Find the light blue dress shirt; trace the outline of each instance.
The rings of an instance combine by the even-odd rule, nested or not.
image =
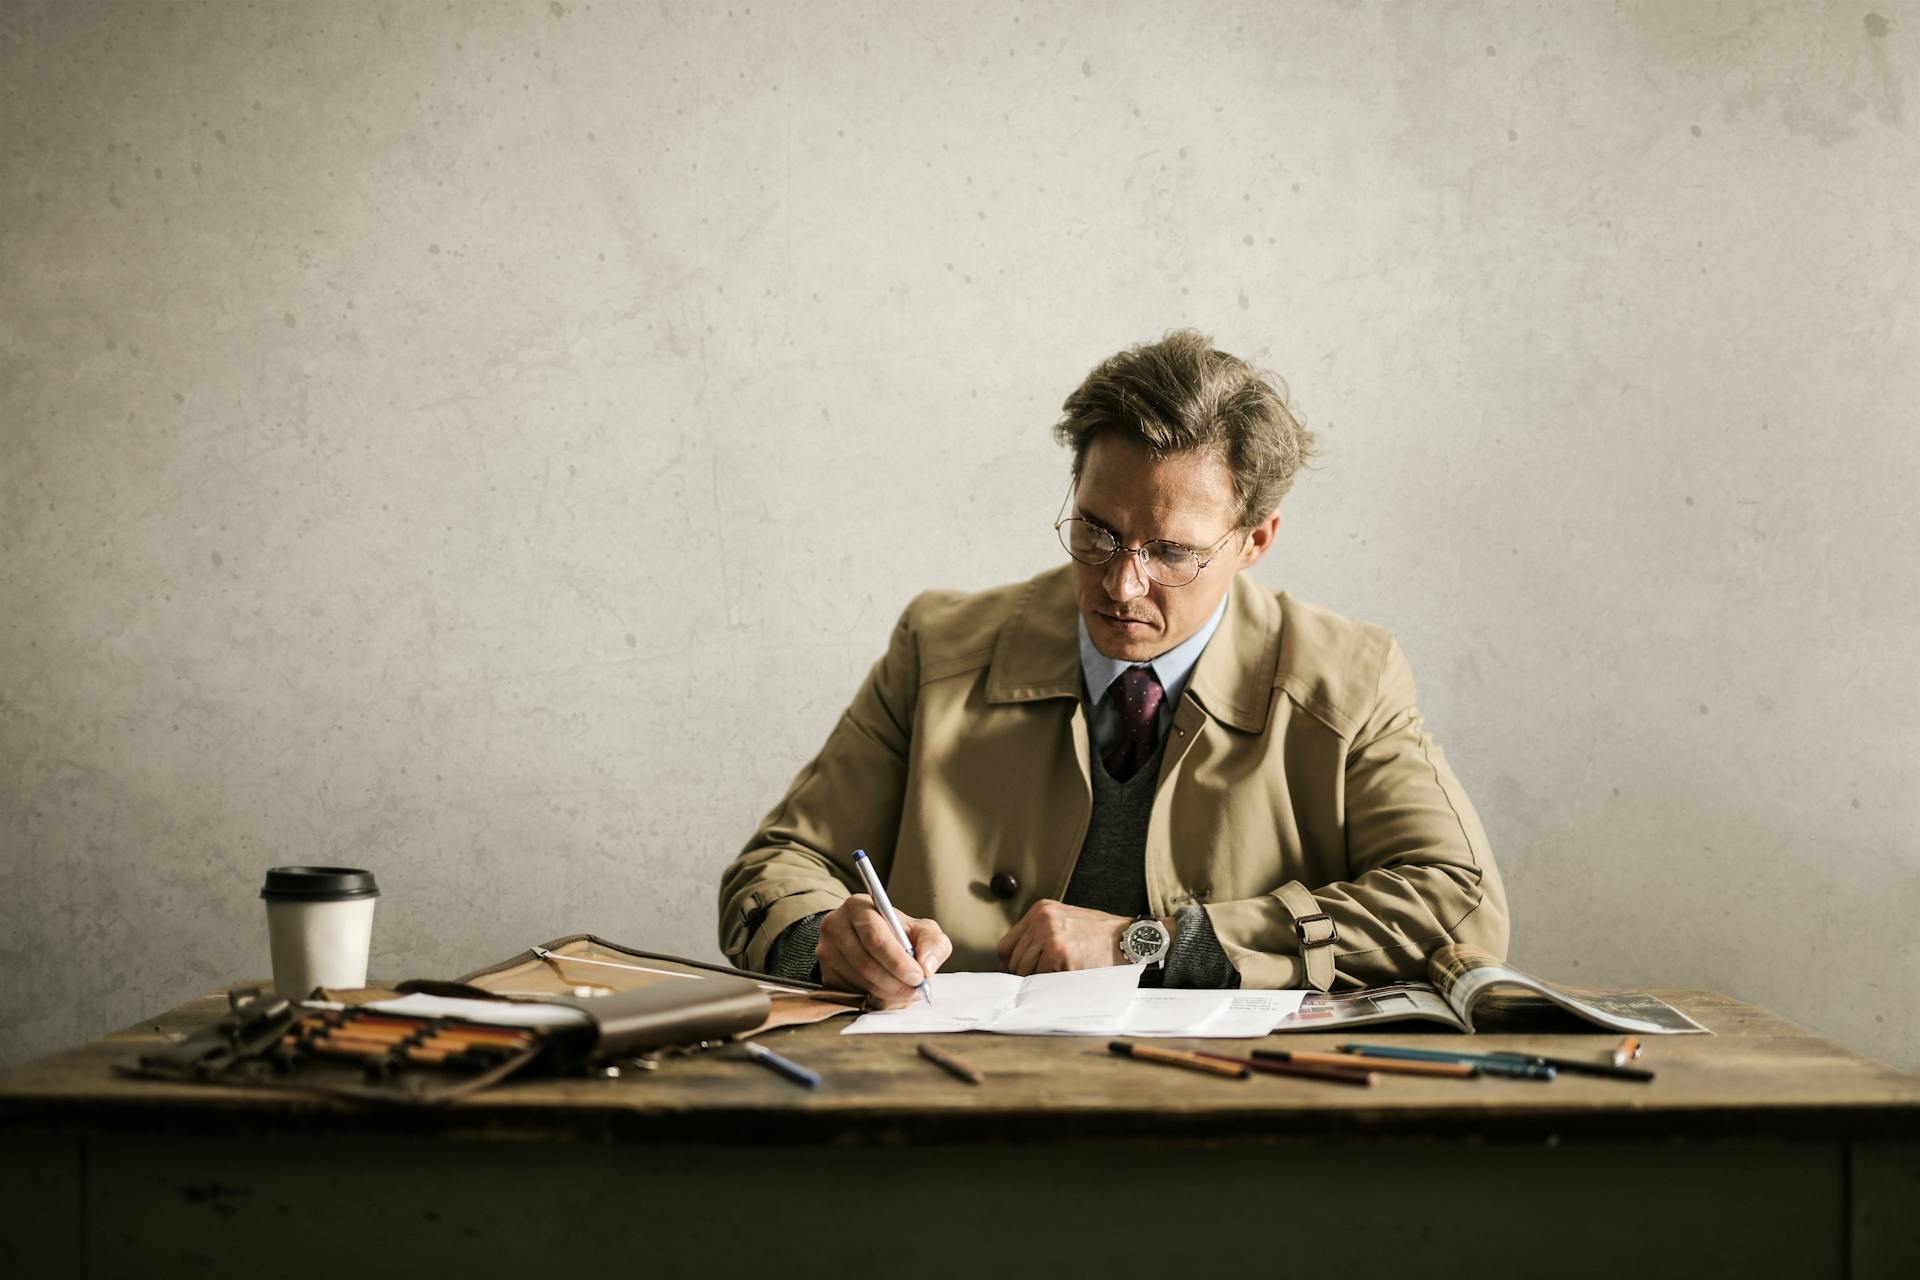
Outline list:
[[[1090,736],[1095,756],[1103,756],[1118,740],[1122,732],[1117,700],[1109,696],[1115,679],[1135,665],[1150,666],[1166,693],[1155,721],[1156,740],[1164,738],[1196,663],[1223,619],[1228,597],[1224,596],[1211,617],[1195,634],[1172,649],[1144,664],[1110,658],[1094,647],[1083,618],[1078,620],[1079,646],[1083,677],[1091,701]]]

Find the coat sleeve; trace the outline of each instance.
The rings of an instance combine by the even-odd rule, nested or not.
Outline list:
[[[1344,765],[1344,825],[1348,878],[1310,886],[1294,880],[1259,898],[1212,904],[1207,908],[1223,948],[1248,987],[1366,986],[1426,978],[1426,956],[1446,943],[1463,943],[1504,958],[1509,938],[1505,894],[1480,820],[1416,708],[1412,673],[1396,640],[1388,642],[1371,706],[1346,749]]]
[[[719,894],[719,944],[731,963],[755,972],[765,972],[772,944],[789,925],[812,914],[833,909],[862,886],[851,856],[863,848],[883,878],[890,868],[904,800],[911,728],[918,685],[918,659],[909,606],[894,629],[886,654],[875,664],[816,756],[803,769],[722,876]]]

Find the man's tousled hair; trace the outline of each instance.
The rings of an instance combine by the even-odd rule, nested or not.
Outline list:
[[[1300,469],[1313,454],[1313,438],[1288,404],[1285,382],[1213,347],[1211,338],[1191,329],[1179,329],[1152,343],[1133,346],[1102,361],[1063,403],[1063,415],[1053,428],[1054,439],[1073,450],[1073,477],[1078,482],[1090,444],[1108,433],[1129,439],[1155,457],[1218,450],[1232,477],[1239,527],[1252,527],[1274,511]]]

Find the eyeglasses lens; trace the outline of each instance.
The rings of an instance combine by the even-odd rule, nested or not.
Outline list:
[[[1108,563],[1120,550],[1119,544],[1108,531],[1085,520],[1071,518],[1060,523],[1059,534],[1062,545],[1074,559],[1096,566]],[[1145,571],[1148,577],[1164,586],[1183,586],[1197,577],[1200,565],[1198,557],[1189,549],[1165,542],[1152,542],[1145,547]]]

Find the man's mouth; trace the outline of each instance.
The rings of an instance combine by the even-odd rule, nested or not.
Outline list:
[[[1125,615],[1119,615],[1102,612],[1101,616],[1111,624],[1126,627],[1145,627],[1151,625],[1150,619]]]

